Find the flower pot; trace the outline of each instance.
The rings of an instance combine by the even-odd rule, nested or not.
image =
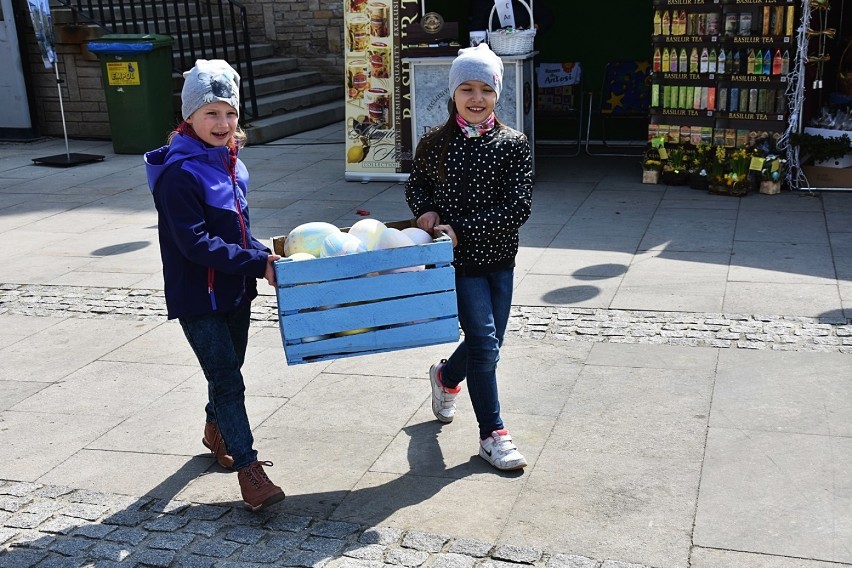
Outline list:
[[[689,180],[689,173],[685,171],[663,171],[662,176],[663,182],[667,184],[673,186],[679,186],[686,185]]]
[[[759,191],[761,194],[774,195],[780,193],[781,187],[780,181],[764,180],[760,182]]]
[[[713,184],[709,185],[709,189],[710,193],[733,196],[737,196],[739,197],[747,195],[750,188],[750,182],[747,180],[742,180],[731,186],[724,184]]]
[[[658,184],[659,180],[660,172],[657,170],[643,170],[642,183],[649,184]]]
[[[743,196],[747,195],[751,188],[751,184],[747,181],[742,181],[734,184],[729,190],[730,195],[735,196]]]
[[[708,190],[708,180],[707,176],[704,176],[697,173],[690,173],[688,184],[690,188],[701,190]]]

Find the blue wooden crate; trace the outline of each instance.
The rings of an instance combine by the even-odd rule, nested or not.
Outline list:
[[[373,251],[339,257],[297,261],[284,258],[275,263],[280,329],[288,364],[298,364],[458,341],[459,337],[452,244],[448,237],[443,237],[431,243],[400,248]],[[424,270],[390,273],[386,271],[425,265]],[[277,250],[283,245],[283,241],[275,243]]]

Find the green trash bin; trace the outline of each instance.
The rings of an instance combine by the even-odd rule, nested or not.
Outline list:
[[[172,66],[172,40],[170,36],[150,34],[109,34],[88,43],[89,51],[98,55],[101,63],[102,80],[105,92],[114,151],[120,154],[139,154],[166,144],[168,133],[177,125],[173,105]]]

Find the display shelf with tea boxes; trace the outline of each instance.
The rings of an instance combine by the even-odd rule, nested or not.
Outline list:
[[[653,4],[654,16],[651,105],[648,134],[649,140],[662,135],[670,143],[708,144],[739,147],[777,138],[784,129],[789,111],[786,97],[787,77],[790,71],[797,17],[796,0],[767,0],[763,1],[721,0],[658,0]]]

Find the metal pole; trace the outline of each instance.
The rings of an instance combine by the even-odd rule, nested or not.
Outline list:
[[[58,54],[55,63],[54,61],[54,66],[56,77],[57,86],[59,98],[60,110],[62,121],[66,153],[67,160],[70,162],[70,154],[67,131],[64,113],[64,108],[61,87],[61,80],[59,74],[59,59]]]

